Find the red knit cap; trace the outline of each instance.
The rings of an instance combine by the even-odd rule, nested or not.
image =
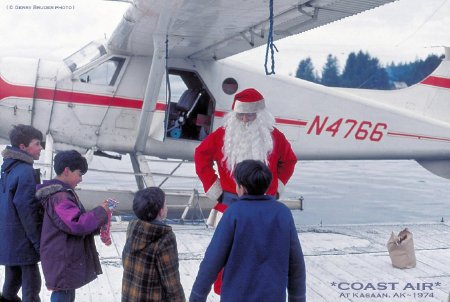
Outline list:
[[[232,111],[233,110],[238,113],[255,113],[264,109],[265,107],[265,102],[263,97],[256,89],[252,88],[248,88],[240,92],[235,95],[234,100],[232,107]]]

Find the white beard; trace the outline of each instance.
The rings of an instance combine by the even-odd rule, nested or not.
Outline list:
[[[248,159],[259,160],[267,164],[268,164],[268,157],[273,149],[273,139],[271,133],[275,122],[273,116],[266,110],[257,113],[257,117],[253,122],[245,123],[238,119],[235,112],[230,112],[226,117],[224,126],[225,128],[224,144],[223,148],[224,160],[230,173],[232,173],[236,165],[240,162]]]

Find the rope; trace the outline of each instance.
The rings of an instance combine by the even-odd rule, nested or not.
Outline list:
[[[169,115],[169,109],[171,98],[171,91],[169,74],[168,65],[168,43],[169,45],[168,35],[166,35],[165,48],[165,63],[166,83],[166,107],[165,114],[164,133],[165,133],[164,138],[165,139],[168,127]]]
[[[269,29],[267,45],[266,49],[265,64],[264,63],[266,75],[270,75],[275,74],[275,65],[274,50],[279,51],[273,42],[273,0],[270,0],[269,7],[270,14],[269,17]],[[269,73],[268,66],[267,68],[268,62],[269,50],[270,48],[271,56],[271,70]]]

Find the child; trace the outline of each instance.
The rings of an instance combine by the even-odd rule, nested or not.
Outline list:
[[[0,264],[5,266],[5,276],[2,295],[0,292],[0,301],[21,301],[17,294],[22,286],[22,301],[40,301],[39,294],[41,287],[41,278],[38,265],[40,244],[40,233],[42,221],[42,208],[39,202],[34,198],[37,179],[33,166],[34,160],[38,160],[42,149],[41,144],[43,137],[42,133],[34,127],[26,125],[18,125],[13,128],[9,135],[11,145],[6,148],[2,153],[4,160],[1,168],[0,191],[0,236],[1,240],[0,257]]]
[[[244,301],[249,302],[256,301],[286,301],[286,288],[288,292],[289,301],[306,301],[305,293],[306,289],[304,258],[291,212],[285,205],[276,201],[271,195],[264,195],[272,180],[272,176],[268,167],[260,161],[252,160],[245,160],[236,165],[234,173],[239,200],[229,206],[218,225],[202,262],[190,296],[190,301],[206,301],[211,286],[220,270],[224,267],[221,292],[221,301]]]
[[[106,200],[100,205],[87,213],[74,190],[88,169],[87,160],[78,152],[73,150],[58,152],[54,159],[54,169],[57,175],[55,179],[47,181],[37,187],[36,197],[41,201],[45,211],[42,229],[41,242],[41,262],[47,288],[52,291],[51,302],[75,302],[75,289],[82,287],[97,278],[102,272],[94,240],[94,233],[98,233],[101,226],[107,222],[109,210]]]
[[[177,245],[175,235],[171,227],[161,221],[167,217],[167,206],[165,202],[165,195],[163,191],[155,186],[138,191],[135,195],[133,202],[133,210],[138,219],[129,223],[126,242],[122,255],[124,273],[122,283],[122,302],[149,301],[165,301],[170,302],[185,301],[184,291],[180,282]]]

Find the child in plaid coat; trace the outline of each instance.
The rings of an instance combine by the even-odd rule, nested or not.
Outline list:
[[[123,266],[124,270],[122,284],[122,302],[149,301],[163,301],[172,302],[185,301],[184,292],[180,281],[177,245],[175,235],[171,227],[161,221],[167,217],[167,209],[164,192],[156,186],[137,191],[133,203],[133,210],[138,219],[129,223],[126,242],[122,255]]]

